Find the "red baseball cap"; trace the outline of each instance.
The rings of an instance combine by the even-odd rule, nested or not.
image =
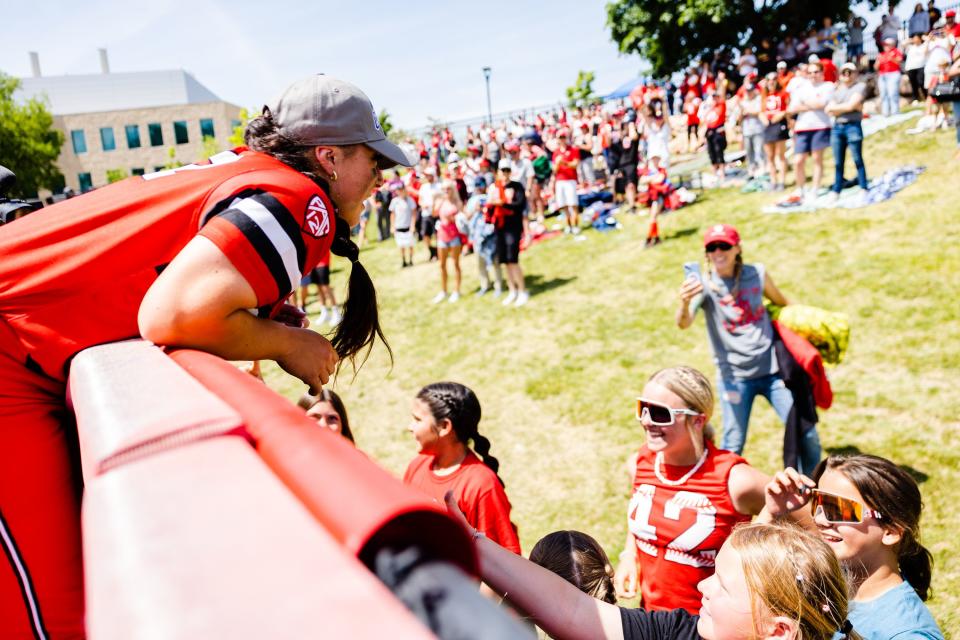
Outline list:
[[[735,246],[740,244],[740,237],[738,232],[733,226],[724,224],[718,224],[710,227],[704,235],[704,247],[713,242],[726,242]]]
[[[948,10],[947,10],[945,14],[944,14],[946,18],[955,18],[956,16],[956,11],[952,9]]]

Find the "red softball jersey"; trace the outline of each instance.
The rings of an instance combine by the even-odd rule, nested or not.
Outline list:
[[[737,524],[750,521],[752,517],[737,512],[728,493],[728,479],[732,467],[747,462],[734,453],[718,449],[708,442],[706,459],[702,467],[681,485],[675,486],[661,482],[654,471],[655,454],[645,446],[640,449],[634,480],[634,493],[628,507],[628,526],[636,544],[639,567],[643,608],[651,610],[670,610],[682,608],[693,614],[699,613],[701,597],[696,584],[714,573],[716,553]],[[667,480],[678,480],[691,469],[663,464],[660,471]]]
[[[470,450],[458,469],[449,475],[441,476],[434,473],[431,468],[435,456],[420,454],[409,464],[403,478],[404,483],[421,491],[443,505],[446,491],[453,490],[459,507],[469,524],[503,547],[519,555],[521,551],[517,529],[510,519],[511,505],[496,474],[480,460],[481,459]]]
[[[212,161],[130,178],[44,209],[0,228],[0,315],[14,331],[35,365],[55,379],[65,380],[68,360],[85,347],[139,336],[137,313],[145,293],[163,270],[189,241],[199,234],[214,242],[253,287],[259,308],[249,310],[260,317],[270,317],[300,282],[301,275],[327,259],[335,228],[335,208],[321,187],[312,179],[268,155],[240,148],[213,156]]]

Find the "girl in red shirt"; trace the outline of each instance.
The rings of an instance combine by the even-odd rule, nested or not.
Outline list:
[[[765,125],[764,134],[764,147],[767,159],[768,173],[771,178],[772,190],[781,192],[784,188],[787,164],[785,156],[786,142],[789,138],[789,129],[787,123],[787,108],[789,96],[781,86],[776,73],[772,72],[765,77],[761,90],[761,101],[762,107],[760,118]]]
[[[699,132],[700,120],[698,115],[701,102],[703,102],[691,88],[688,92],[684,101],[683,109],[686,116],[687,132],[687,153],[691,152],[698,148],[700,143],[699,138]],[[692,144],[694,141],[696,145]]]
[[[473,391],[460,383],[440,382],[427,385],[416,395],[412,410],[413,421],[409,427],[421,451],[407,468],[403,480],[405,484],[419,489],[442,504],[446,493],[452,491],[457,504],[471,526],[499,544],[517,554],[521,551],[516,527],[510,520],[511,505],[505,493],[503,483],[497,473],[499,461],[489,454],[490,442],[477,431],[481,415],[480,403]],[[467,445],[472,440],[475,453]]]

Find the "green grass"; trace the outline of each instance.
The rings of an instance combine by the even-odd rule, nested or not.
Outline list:
[[[745,259],[764,264],[790,300],[848,313],[853,331],[846,361],[830,372],[835,395],[834,409],[821,413],[820,434],[826,451],[849,448],[885,456],[918,472],[924,497],[923,541],[935,556],[933,611],[945,631],[960,627],[960,565],[953,536],[960,527],[955,501],[960,497],[960,307],[953,292],[960,283],[960,211],[953,131],[921,136],[904,135],[909,122],[867,139],[865,147],[869,176],[909,162],[928,166],[919,181],[887,202],[863,209],[780,216],[759,213],[772,196],[725,190],[707,192],[701,202],[665,217],[661,226],[668,240],[654,251],[641,251],[646,222],[634,217],[624,220],[625,230],[606,234],[587,232],[582,243],[563,236],[525,251],[521,261],[534,296],[524,309],[504,308],[493,299],[470,296],[478,283],[473,255],[464,259],[464,298],[457,304],[429,305],[440,284],[437,265],[422,263],[401,271],[394,243],[368,243],[361,256],[378,286],[384,328],[396,355],[392,370],[380,346],[354,380],[347,366],[334,387],[345,399],[360,449],[399,476],[417,449],[406,429],[412,396],[426,383],[446,379],[461,381],[477,391],[485,414],[480,426],[499,460],[525,551],[549,531],[571,528],[589,532],[614,556],[622,549],[629,489],[623,461],[644,439],[634,415],[634,399],[651,372],[685,362],[715,376],[702,318],[688,331],[679,331],[673,321],[683,262],[701,258],[700,237],[708,224],[732,223],[742,232]],[[780,468],[782,428],[771,408],[762,400],[755,405],[745,456],[768,474]],[[293,400],[304,388],[272,365],[266,367],[268,383]],[[334,285],[344,292],[345,262],[337,260]],[[832,160],[825,163],[832,179]]]

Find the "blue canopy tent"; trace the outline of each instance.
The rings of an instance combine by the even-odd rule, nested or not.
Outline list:
[[[640,77],[632,79],[621,85],[608,94],[602,97],[603,102],[616,99],[625,98],[629,96],[631,91],[637,86],[642,83],[644,79]]]

